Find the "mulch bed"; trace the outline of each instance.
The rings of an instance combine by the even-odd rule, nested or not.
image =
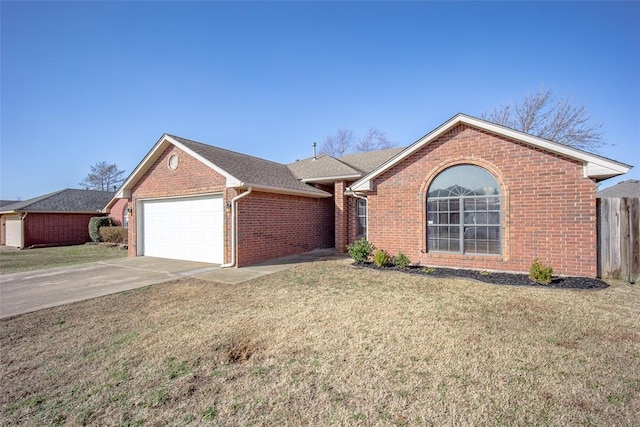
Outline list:
[[[405,268],[399,267],[378,267],[371,263],[362,263],[354,265],[379,270],[399,271],[410,274],[422,275],[432,277],[452,277],[476,280],[481,282],[499,285],[528,286],[549,288],[570,289],[603,289],[609,286],[607,283],[599,279],[580,277],[566,277],[554,276],[551,283],[546,285],[537,283],[531,280],[527,274],[519,274],[495,272],[483,272],[475,270],[454,269],[438,267],[416,266],[410,266]]]

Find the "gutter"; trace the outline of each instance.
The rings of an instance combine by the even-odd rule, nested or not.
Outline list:
[[[234,197],[231,201],[231,217],[232,221],[231,228],[231,262],[221,265],[221,268],[235,267],[237,262],[236,258],[237,250],[237,202],[241,199],[251,194],[253,190],[253,187],[249,186],[245,192],[238,195]]]

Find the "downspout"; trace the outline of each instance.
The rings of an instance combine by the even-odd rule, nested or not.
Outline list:
[[[20,216],[21,226],[21,245],[20,249],[24,249],[25,245],[25,238],[24,227],[25,229],[24,219],[27,217],[28,213],[29,212],[22,212],[24,213]],[[5,234],[5,238],[6,240],[6,236]]]
[[[231,226],[231,262],[221,265],[221,269],[222,268],[234,267],[236,265],[237,243],[237,221],[236,214],[237,204],[238,200],[247,196],[252,193],[252,188],[251,186],[247,188],[247,191],[236,196],[231,200],[231,217],[232,221]]]

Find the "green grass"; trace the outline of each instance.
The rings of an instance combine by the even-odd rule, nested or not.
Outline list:
[[[73,246],[17,250],[4,249],[0,254],[0,274],[6,274],[79,264],[104,260],[109,259],[127,257],[127,251],[115,247],[111,247],[96,245],[79,245]]]

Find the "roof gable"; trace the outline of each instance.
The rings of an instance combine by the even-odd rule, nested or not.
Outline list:
[[[100,212],[105,205],[113,196],[113,192],[94,190],[72,189],[65,189],[58,191],[15,203],[2,207],[2,212],[20,211],[21,212]]]
[[[350,188],[351,191],[371,191],[373,187],[372,180],[399,163],[423,147],[429,144],[457,125],[463,124],[486,131],[511,139],[516,140],[524,144],[567,157],[582,162],[584,169],[584,175],[597,181],[626,173],[632,166],[564,145],[557,143],[463,114],[458,114],[391,158],[353,184]]]
[[[286,165],[220,148],[165,133],[138,165],[118,190],[112,200],[107,204],[106,209],[113,205],[118,198],[129,198],[132,189],[168,147],[173,145],[195,158],[221,175],[226,179],[226,187],[235,188],[243,188],[252,187],[257,190],[286,194],[301,195],[309,197],[331,197],[329,193],[301,182],[293,175]]]

